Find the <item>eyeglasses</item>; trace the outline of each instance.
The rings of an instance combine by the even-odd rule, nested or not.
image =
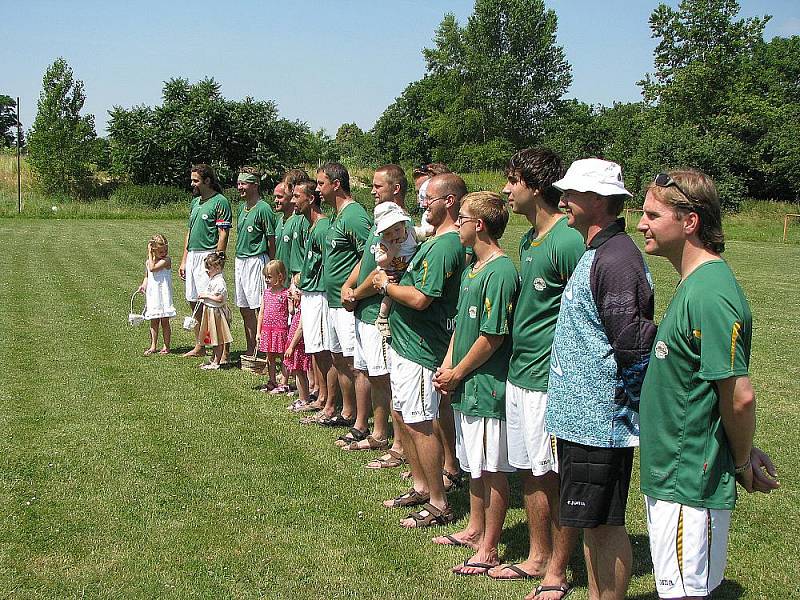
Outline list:
[[[459,214],[457,217],[456,221],[456,225],[460,227],[462,225],[467,222],[471,222],[472,221],[476,222],[482,220],[479,218],[471,217]]]
[[[654,184],[659,187],[665,188],[673,186],[685,196],[687,200],[692,199],[692,196],[687,193],[669,174],[663,172],[656,175],[653,181]]]
[[[438,196],[440,197],[431,198],[427,195],[423,197],[423,201],[426,205],[430,205],[437,201],[442,199],[446,199],[448,197],[453,194],[446,194],[448,195]]]

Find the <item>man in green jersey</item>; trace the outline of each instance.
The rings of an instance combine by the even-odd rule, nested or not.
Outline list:
[[[470,473],[470,519],[464,534],[479,532],[474,555],[452,569],[461,575],[483,575],[499,564],[498,546],[509,499],[507,473],[516,470],[509,464],[505,415],[505,392],[508,366],[511,354],[511,320],[519,289],[519,277],[513,261],[500,249],[499,242],[510,218],[502,197],[495,192],[475,192],[465,196],[461,202],[457,223],[461,244],[473,249],[476,261],[462,275],[455,327],[446,356],[434,377],[434,385],[441,394],[450,396],[455,415],[457,456],[462,469]]]
[[[293,188],[298,183],[311,180],[307,173],[301,169],[291,169],[284,174],[283,182],[285,199],[287,199],[292,210],[292,214],[284,219],[281,239],[289,238],[289,246],[281,251],[286,253],[282,259],[290,277],[299,273],[304,259],[304,250],[310,224],[305,216],[299,213],[293,203]]]
[[[246,354],[252,356],[255,352],[258,329],[257,319],[263,293],[263,266],[275,252],[274,214],[268,203],[261,199],[259,190],[260,180],[260,172],[254,167],[247,166],[240,168],[236,186],[244,202],[240,210],[236,227],[237,232],[235,266],[235,301],[242,315],[246,340]]]
[[[349,173],[341,163],[331,162],[323,165],[317,170],[317,189],[325,202],[334,207],[334,215],[326,235],[323,275],[329,308],[329,347],[338,376],[338,382],[342,397],[342,410],[340,415],[321,424],[354,428],[357,417],[365,430],[367,415],[357,415],[353,375],[353,359],[355,348],[355,321],[353,313],[344,308],[342,302],[342,289],[345,282],[362,256],[372,225],[371,219],[364,208],[351,197]]]
[[[198,295],[205,290],[209,282],[205,267],[204,260],[207,255],[213,252],[221,253],[224,257],[232,220],[232,209],[229,201],[222,193],[222,188],[212,167],[204,163],[192,167],[190,176],[193,196],[190,206],[190,212],[182,259],[179,268],[179,275],[185,282],[185,296],[194,314],[198,301]],[[203,346],[197,343],[194,348],[182,356],[188,357],[201,356],[205,354]],[[199,339],[199,322],[195,329],[195,338]]]
[[[328,347],[328,306],[323,277],[323,257],[325,240],[330,221],[322,212],[320,206],[321,198],[316,189],[316,182],[310,180],[297,183],[293,189],[293,202],[296,211],[309,221],[310,227],[304,250],[304,259],[297,279],[295,297],[299,292],[301,323],[305,351],[324,365],[331,365],[331,359]],[[317,380],[318,392],[317,399],[308,404],[308,409],[324,408],[324,413],[319,417],[333,418],[335,411],[335,395],[332,390],[328,390],[326,378],[321,376]]]
[[[736,500],[736,481],[748,492],[768,492],[778,487],[775,469],[768,457],[752,445],[755,431],[755,395],[748,375],[752,330],[750,307],[730,268],[720,256],[724,249],[719,198],[713,181],[700,171],[682,170],[658,174],[647,190],[639,229],[644,235],[646,253],[667,257],[680,275],[679,285],[659,325],[641,393],[640,410],[641,491],[645,494],[651,548],[657,592],[661,598],[706,598],[721,583],[725,567],[730,516]]]
[[[393,283],[382,270],[373,277],[374,288],[394,300],[390,320],[392,338],[390,356],[390,376],[392,395],[392,415],[396,435],[400,432],[406,457],[411,466],[413,487],[407,492],[383,504],[388,507],[405,507],[424,504],[423,509],[400,522],[405,528],[450,523],[454,517],[446,499],[442,473],[444,451],[441,439],[434,426],[434,420],[442,417],[442,412],[449,411],[449,422],[452,423],[452,409],[448,403],[440,402],[440,395],[433,385],[433,375],[444,359],[453,328],[460,279],[465,263],[464,251],[459,239],[456,224],[460,200],[467,193],[464,181],[456,174],[443,174],[431,178],[424,201],[425,218],[434,228],[434,235],[421,245],[400,282]],[[445,436],[449,445],[454,446],[455,434]]]

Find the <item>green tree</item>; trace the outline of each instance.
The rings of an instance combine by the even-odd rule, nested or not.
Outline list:
[[[16,108],[16,103],[14,99],[9,96],[0,94],[0,146],[6,147],[14,145],[16,140],[16,125],[17,121]]]
[[[90,165],[95,149],[94,141],[96,137],[93,115],[81,115],[85,100],[83,81],[74,79],[72,70],[63,58],[58,58],[45,72],[35,120],[28,137],[28,145],[30,161],[44,190],[51,193],[65,193],[80,197],[87,196],[90,191]]]

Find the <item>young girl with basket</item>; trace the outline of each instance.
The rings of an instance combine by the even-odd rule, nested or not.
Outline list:
[[[298,399],[288,407],[291,411],[299,412],[305,410],[305,406],[309,404],[310,399],[308,374],[312,367],[312,358],[305,351],[301,318],[299,294],[297,289],[294,294],[290,296],[290,310],[294,309],[290,328],[288,334],[288,344],[284,356],[283,365],[287,373],[295,376],[298,394]],[[288,386],[284,386],[288,392]]]
[[[202,303],[202,319],[200,324],[198,344],[213,346],[212,357],[210,362],[200,365],[200,369],[213,370],[219,369],[225,346],[233,340],[230,329],[230,311],[227,305],[227,289],[223,274],[225,261],[223,253],[213,252],[205,256],[204,263],[209,279],[208,285],[204,291],[198,294],[198,298]]]
[[[158,339],[159,327],[162,329],[163,345],[159,352],[162,356],[168,354],[171,340],[171,331],[170,318],[176,316],[176,312],[173,302],[173,290],[171,270],[171,260],[168,254],[168,243],[166,237],[158,233],[148,240],[148,254],[145,264],[145,276],[137,291],[145,294],[145,311],[144,318],[150,321],[150,345],[143,355],[148,356],[156,352]]]
[[[265,283],[258,320],[260,324],[258,336],[258,350],[267,354],[268,382],[261,388],[263,392],[284,393],[289,391],[288,385],[277,385],[276,378],[277,359],[286,352],[288,337],[289,305],[289,291],[286,286],[287,280],[287,272],[284,263],[279,260],[271,260],[264,267],[263,272]]]

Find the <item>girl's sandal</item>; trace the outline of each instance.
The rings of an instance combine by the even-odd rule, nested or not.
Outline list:
[[[275,382],[270,380],[265,384],[258,386],[257,390],[263,393],[269,393],[279,385]]]

